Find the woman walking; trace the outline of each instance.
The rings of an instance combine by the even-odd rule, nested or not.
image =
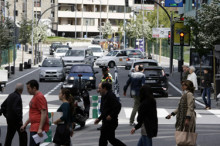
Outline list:
[[[145,85],[141,87],[140,92],[140,103],[141,103],[138,110],[137,125],[136,124],[134,128],[132,128],[130,133],[132,134],[136,133],[134,132],[141,127],[141,136],[138,143],[138,146],[152,146],[152,137],[156,137],[157,136],[158,126],[158,122],[156,104],[156,100],[154,99],[152,91],[150,86],[149,85]]]
[[[55,146],[66,145],[64,146],[69,146],[71,145],[70,136],[74,135],[73,134],[73,129],[72,120],[75,106],[74,105],[74,100],[70,93],[71,92],[67,89],[61,89],[59,94],[59,98],[62,102],[62,105],[58,108],[57,112],[62,112],[62,116],[54,122],[55,126],[56,124],[57,126],[53,141],[55,144]]]
[[[189,68],[189,73],[187,77],[187,81],[188,80],[192,81],[193,85],[195,88],[195,90],[198,90],[198,88],[197,75],[195,73],[195,67],[191,66]]]
[[[194,110],[195,106],[195,100],[193,95],[195,87],[194,88],[193,82],[192,82],[188,80],[182,82],[182,86],[183,94],[178,105],[178,108],[166,117],[168,119],[172,118],[170,117],[176,115],[176,121],[175,128],[176,126],[176,131],[184,131],[195,132],[196,124],[195,118],[196,120],[196,114]]]

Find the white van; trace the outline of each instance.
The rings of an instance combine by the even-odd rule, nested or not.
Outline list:
[[[90,49],[91,49],[95,60],[101,57],[103,57],[104,51],[101,47],[100,45],[92,45],[87,47]]]

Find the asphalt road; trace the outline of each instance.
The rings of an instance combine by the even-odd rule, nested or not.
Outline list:
[[[175,142],[174,135],[175,130],[174,126],[175,122],[175,118],[167,121],[164,117],[169,113],[176,108],[179,101],[181,95],[179,90],[170,83],[169,90],[169,97],[156,97],[157,102],[159,125],[158,136],[152,140],[155,146],[175,146]],[[197,122],[198,142],[197,140],[198,146],[220,146],[220,111],[218,110],[209,111],[205,111],[200,104],[196,104],[196,108],[198,115]],[[133,100],[130,97],[128,93],[126,97],[123,96],[123,87],[128,78],[128,71],[123,68],[125,67],[119,67],[118,69],[119,73],[118,74],[120,89],[120,97],[123,108],[119,116],[119,126],[116,132],[116,136],[124,142],[129,146],[135,146],[140,136],[140,130],[133,135],[129,133],[132,127],[128,125],[130,113],[133,105]],[[98,145],[99,131],[95,130],[98,126],[93,125],[94,119],[90,118],[87,122],[87,125],[82,129],[77,129],[73,138],[72,139],[73,145],[78,146],[94,146]],[[39,75],[39,68],[31,68],[33,69],[26,70],[21,73],[17,73],[17,74],[10,78],[5,89],[4,93],[0,94],[0,105],[4,100],[8,94],[14,91],[15,84],[19,82],[26,84],[26,82],[32,79],[38,79]],[[52,82],[48,81],[46,82],[40,82],[40,91],[46,96],[48,103],[49,111],[55,111],[59,107],[61,103],[58,99],[58,95],[62,82]],[[28,105],[30,100],[32,96],[28,94],[26,88],[25,89],[22,96],[23,102],[24,122],[28,117]],[[1,134],[0,141],[3,145],[6,133],[6,123],[5,118],[1,115],[0,120]],[[101,69],[97,67],[94,69],[100,72],[96,75],[97,81],[96,79],[97,86],[101,78]],[[12,146],[18,146],[18,134],[14,137]],[[93,95],[98,95],[95,89],[89,92],[91,97]],[[112,74],[114,77],[114,69],[109,69]],[[53,134],[56,126],[52,125]],[[52,143],[48,145],[53,145]]]

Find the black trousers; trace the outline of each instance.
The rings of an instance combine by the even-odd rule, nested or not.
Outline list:
[[[14,136],[16,131],[18,132],[19,138],[19,145],[22,146],[27,146],[27,135],[26,131],[22,132],[20,130],[20,126],[21,128],[22,124],[17,123],[14,121],[7,121],[7,132],[5,142],[5,146],[11,146],[12,140]]]
[[[108,145],[108,141],[114,146],[126,146],[125,144],[116,138],[115,137],[115,131],[118,125],[118,122],[116,121],[112,122],[114,121],[109,122],[111,121],[103,121],[102,126],[101,133],[99,141],[99,146],[106,146]]]

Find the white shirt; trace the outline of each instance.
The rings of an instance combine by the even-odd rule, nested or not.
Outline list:
[[[197,77],[195,73],[194,72],[190,74],[188,74],[187,79],[188,80],[192,81],[195,88],[195,90],[199,90],[198,89]]]

